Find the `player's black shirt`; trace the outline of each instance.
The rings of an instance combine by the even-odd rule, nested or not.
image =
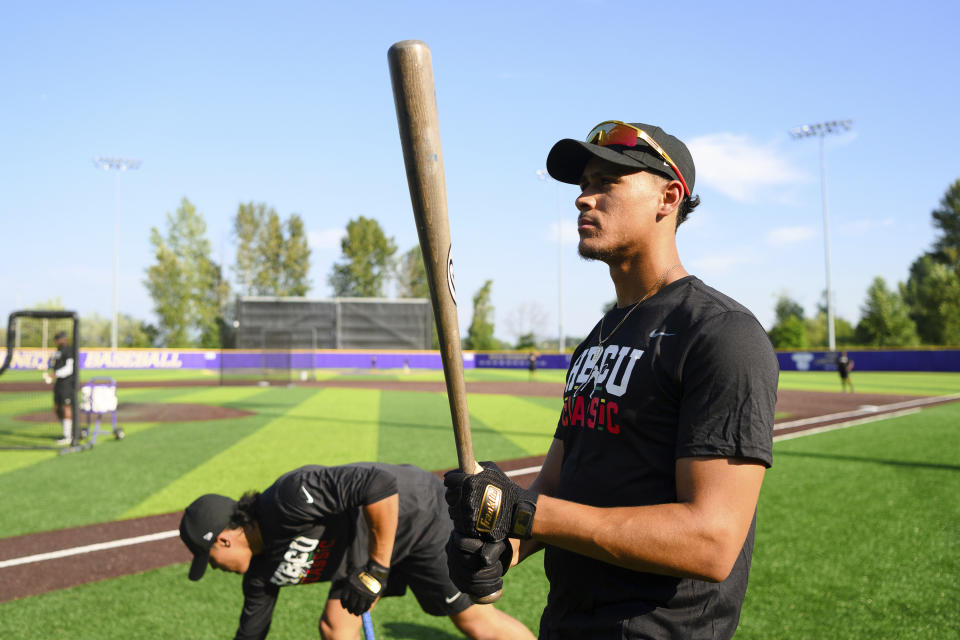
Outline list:
[[[69,366],[71,371],[69,375],[63,377],[57,376],[54,383],[59,386],[73,385],[75,378],[74,374],[77,368],[76,363],[74,347],[68,343],[59,347],[50,359],[49,367],[54,370],[55,374],[60,371]]]
[[[432,528],[443,503],[443,484],[432,474],[412,466],[375,463],[359,463],[350,465],[331,467],[312,465],[299,468],[282,476],[262,494],[257,506],[257,519],[264,545],[262,553],[254,556],[243,580],[244,604],[236,639],[266,638],[280,587],[340,579],[346,576],[348,571],[365,563],[369,555],[369,532],[361,508],[399,492],[399,517],[391,564],[397,563],[410,553]]]
[[[557,498],[600,507],[649,505],[676,502],[675,460],[682,457],[715,456],[752,458],[769,467],[772,463],[772,431],[778,372],[776,356],[763,328],[746,308],[689,275],[667,286],[631,312],[629,307],[608,312],[603,323],[603,346],[599,346],[599,323],[573,354],[564,392],[564,407],[555,435],[565,445]],[[544,562],[551,589],[541,623],[544,636],[587,638],[605,628],[629,627],[636,638],[727,638],[735,631],[746,587],[754,535],[754,522],[731,575],[720,584],[633,571],[548,545]]]

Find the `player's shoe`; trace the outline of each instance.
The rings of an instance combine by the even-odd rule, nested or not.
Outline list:
[[[56,445],[59,446],[65,446],[71,444],[72,440],[69,438],[60,438],[56,440]]]

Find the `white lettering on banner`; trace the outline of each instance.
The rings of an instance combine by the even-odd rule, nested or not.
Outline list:
[[[99,350],[87,350],[84,369],[178,369],[183,367],[179,352],[171,351],[121,351]]]
[[[15,350],[11,359],[10,369],[36,369],[47,368],[49,363],[47,357],[44,357],[43,352],[35,351],[23,351]]]
[[[796,366],[797,370],[806,371],[810,369],[810,365],[814,358],[814,355],[810,353],[795,353],[790,356]]]
[[[272,583],[282,586],[297,584],[306,576],[313,563],[312,554],[319,544],[319,540],[303,536],[299,536],[288,544],[288,550],[283,554],[284,561],[279,564],[270,580]]]

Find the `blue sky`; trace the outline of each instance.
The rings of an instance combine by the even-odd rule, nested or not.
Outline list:
[[[833,283],[839,315],[855,322],[872,278],[905,281],[909,265],[935,238],[930,213],[959,171],[957,2],[727,2],[651,3],[593,0],[550,2],[281,2],[53,2],[7,3],[0,27],[0,236],[0,316],[57,296],[68,308],[109,317],[112,305],[114,205],[120,213],[120,311],[153,320],[151,302],[141,280],[152,259],[148,236],[186,196],[204,215],[216,257],[234,263],[230,223],[240,202],[256,201],[305,218],[313,249],[311,297],[329,297],[328,277],[346,221],[361,215],[377,219],[403,252],[417,243],[402,161],[386,56],[393,41],[421,39],[433,50],[462,330],[470,324],[472,294],[492,278],[497,336],[511,340],[524,331],[557,335],[561,267],[563,323],[567,335],[585,335],[614,295],[604,264],[582,262],[575,254],[576,188],[539,178],[548,150],[559,137],[582,137],[596,122],[611,119],[656,123],[688,142],[697,165],[696,188],[704,202],[677,236],[687,270],[745,304],[769,328],[777,295],[785,292],[813,312],[824,288],[824,247],[817,139],[791,140],[787,130],[802,124],[850,118],[853,131],[826,140]],[[133,157],[143,162],[138,170],[120,174],[95,169],[95,156]]]

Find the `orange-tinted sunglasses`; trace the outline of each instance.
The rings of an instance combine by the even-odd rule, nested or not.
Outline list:
[[[619,145],[629,147],[637,146],[641,140],[656,151],[675,172],[687,196],[691,195],[690,191],[680,169],[663,148],[646,132],[629,124],[619,121],[611,120],[602,122],[591,129],[586,138],[586,142],[603,146]]]

